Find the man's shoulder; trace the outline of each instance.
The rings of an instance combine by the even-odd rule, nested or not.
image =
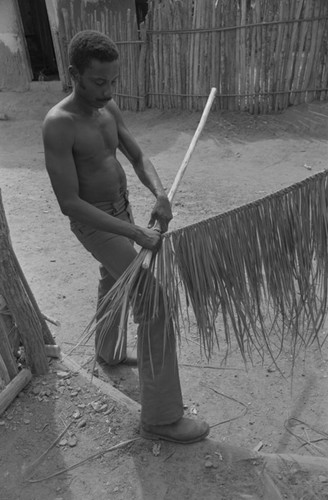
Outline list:
[[[122,121],[122,113],[119,107],[113,98],[107,103],[106,107],[107,111],[113,116],[118,126]]]
[[[64,102],[65,100],[58,103],[50,109],[44,118],[42,128],[45,135],[56,133],[66,134],[68,131],[70,136],[74,127],[74,121],[72,112],[67,107]]]
[[[112,99],[107,103],[106,108],[106,109],[114,115],[117,115],[121,113],[121,112],[115,100],[113,99]]]
[[[62,144],[71,144],[74,140],[75,131],[73,113],[71,112],[64,99],[51,108],[45,116],[42,126],[42,135],[46,144],[58,144],[58,141]]]
[[[57,119],[70,118],[72,117],[72,113],[69,108],[67,98],[65,98],[58,102],[51,108],[49,110],[45,117],[45,121],[49,119],[55,120]]]

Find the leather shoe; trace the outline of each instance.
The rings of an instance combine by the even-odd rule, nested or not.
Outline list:
[[[200,441],[206,438],[210,430],[209,425],[205,422],[183,417],[177,421],[171,424],[163,425],[148,425],[141,422],[140,431],[141,438],[149,439],[159,439],[182,444],[188,444]]]

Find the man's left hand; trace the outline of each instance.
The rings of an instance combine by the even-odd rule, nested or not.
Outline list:
[[[152,211],[150,220],[148,224],[148,228],[152,228],[157,221],[161,234],[167,231],[169,223],[173,217],[170,203],[167,197],[158,197],[155,205]]]

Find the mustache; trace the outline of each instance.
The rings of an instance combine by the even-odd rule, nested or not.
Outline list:
[[[97,99],[97,102],[107,102],[113,99],[112,98],[111,96],[110,98],[102,99]]]

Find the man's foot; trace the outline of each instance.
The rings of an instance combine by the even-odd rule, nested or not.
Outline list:
[[[149,425],[141,423],[140,430],[141,437],[148,439],[160,439],[182,444],[188,444],[200,441],[206,438],[210,430],[209,426],[206,422],[182,417],[181,419],[174,423],[166,425]]]

